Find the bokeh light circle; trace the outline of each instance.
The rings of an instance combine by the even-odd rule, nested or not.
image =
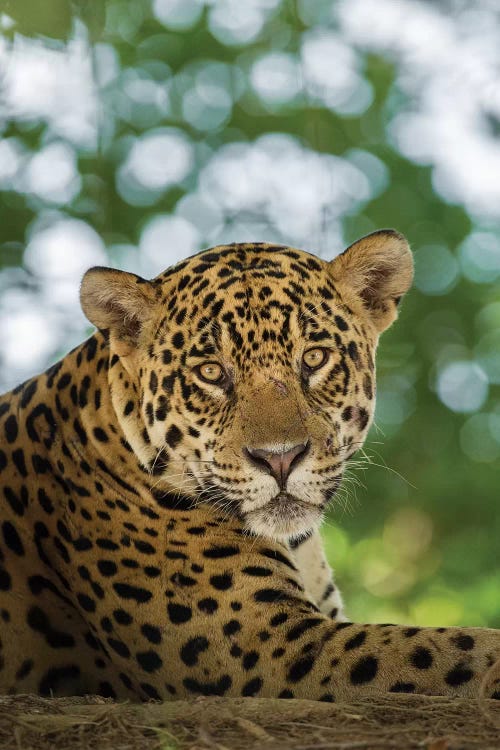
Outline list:
[[[481,408],[488,396],[488,379],[483,369],[474,361],[456,361],[447,364],[440,370],[437,380],[437,393],[442,402],[452,411],[466,413],[475,411]]]

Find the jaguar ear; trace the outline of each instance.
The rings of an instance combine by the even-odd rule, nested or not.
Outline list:
[[[144,327],[153,316],[156,298],[154,287],[150,282],[134,274],[103,267],[95,267],[88,270],[83,277],[80,292],[80,298],[82,309],[89,320],[99,329],[110,329],[114,339],[125,344],[135,344]]]
[[[361,308],[369,317],[378,332],[385,330],[397,318],[397,307],[402,297],[410,288],[413,277],[413,261],[408,243],[404,236],[395,230],[387,229],[374,232],[358,240],[330,262],[330,272],[344,301],[356,309]]]

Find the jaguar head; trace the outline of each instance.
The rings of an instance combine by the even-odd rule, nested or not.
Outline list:
[[[345,463],[363,444],[373,415],[375,387],[375,353],[380,333],[396,319],[399,301],[412,283],[412,260],[407,241],[397,232],[383,229],[358,241],[330,262],[289,247],[255,243],[214,247],[182,262],[150,281],[112,269],[94,268],[87,272],[82,283],[81,299],[84,312],[99,329],[108,329],[110,352],[116,364],[108,370],[114,408],[125,437],[158,486],[200,502],[212,503],[221,513],[236,514],[250,532],[282,540],[300,537],[316,527],[341,481]]]

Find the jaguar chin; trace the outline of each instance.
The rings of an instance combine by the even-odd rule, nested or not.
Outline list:
[[[245,527],[254,534],[261,535],[280,541],[297,540],[307,536],[311,531],[320,525],[323,514],[323,505],[319,506],[303,500],[287,492],[282,491],[263,506],[245,513],[244,518]]]

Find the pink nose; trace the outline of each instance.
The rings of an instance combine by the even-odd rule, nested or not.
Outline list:
[[[309,449],[309,441],[296,445],[292,448],[284,452],[275,452],[265,449],[246,447],[245,452],[247,457],[252,463],[273,476],[281,490],[285,489],[287,480],[291,472],[300,462],[305,456]]]

